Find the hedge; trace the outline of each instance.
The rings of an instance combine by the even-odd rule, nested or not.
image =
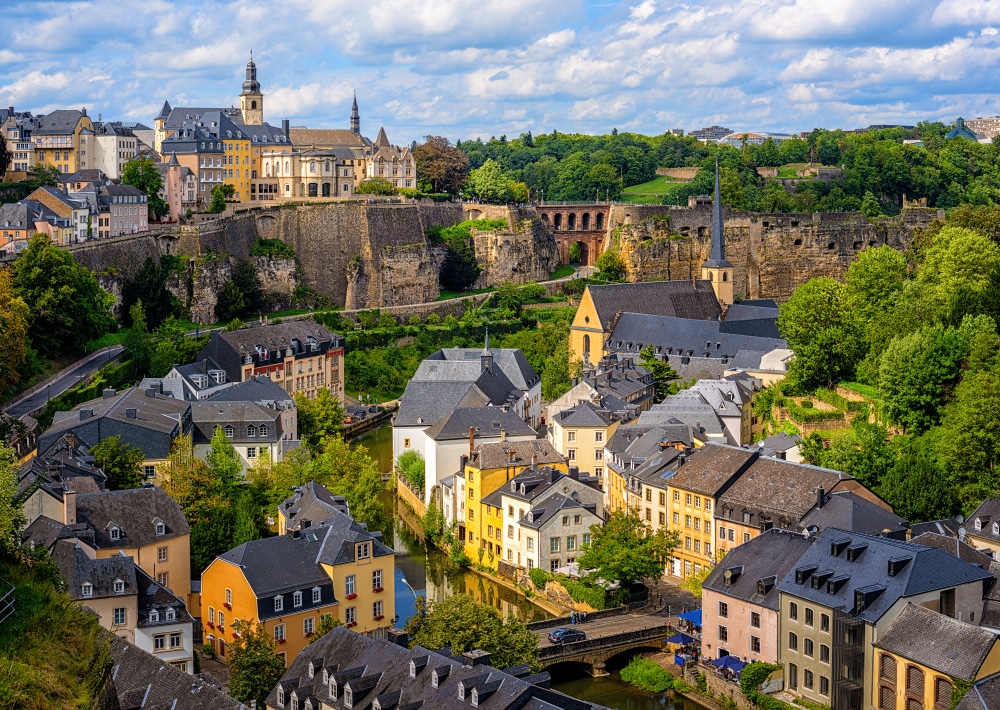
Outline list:
[[[571,579],[568,577],[560,577],[558,580],[564,587],[574,600],[580,602],[587,604],[596,610],[602,610],[609,607],[606,591],[600,587],[592,586],[580,581]]]
[[[866,403],[862,401],[850,400],[835,392],[824,388],[820,388],[815,391],[814,396],[820,400],[843,411],[852,412],[859,412],[866,408]]]
[[[673,676],[664,668],[655,662],[640,656],[635,656],[630,661],[628,665],[620,671],[622,680],[650,692],[658,693],[667,691],[673,687],[675,682]]]
[[[827,411],[814,409],[801,406],[790,400],[786,400],[783,405],[787,408],[791,417],[798,422],[813,422],[835,420],[843,419],[844,415],[842,411]]]

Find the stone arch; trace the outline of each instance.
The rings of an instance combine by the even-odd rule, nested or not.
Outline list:
[[[590,231],[591,225],[591,217],[590,213],[583,213],[581,220],[581,229],[584,231]]]
[[[600,230],[604,228],[604,213],[598,212],[596,216],[595,223],[595,229]]]
[[[550,222],[550,219],[548,213],[542,213],[541,217],[546,223]]]
[[[584,240],[579,240],[575,241],[569,241],[567,249],[567,263],[579,263],[585,265],[591,264],[591,249],[589,244]],[[570,257],[570,253],[574,251],[577,246],[579,247],[579,260],[575,261]]]
[[[651,643],[649,646],[639,646],[626,649],[609,656],[604,659],[604,666],[613,668],[624,667],[632,657],[643,653],[658,652],[663,651],[660,647]]]
[[[561,229],[562,225],[562,213],[557,213],[553,215],[553,225],[555,230]]]
[[[482,211],[478,209],[470,208],[465,211],[465,220],[476,220],[481,219]]]
[[[567,230],[577,230],[577,224],[576,213],[570,213],[568,217],[567,226]]]

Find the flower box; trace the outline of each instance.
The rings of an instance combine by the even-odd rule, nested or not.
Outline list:
[[[286,643],[286,639],[284,638],[283,638],[277,641],[278,644],[282,644]]]
[[[357,593],[353,593],[351,594],[346,595],[346,599],[351,600],[356,598],[357,597]]]
[[[384,619],[384,615],[378,615],[374,617],[374,620],[379,621],[383,620]]]
[[[304,636],[308,638],[314,636],[314,632],[307,632]]]
[[[209,621],[207,624],[209,628],[214,628],[215,626],[214,622]]]
[[[379,593],[384,591],[384,588],[380,586],[378,587],[373,588],[373,592],[375,593]]]
[[[350,622],[346,624],[346,627],[350,628],[355,626],[358,624],[355,622]]]
[[[227,602],[228,603],[224,603],[224,607],[228,610],[230,610],[232,609],[232,605],[231,604]]]

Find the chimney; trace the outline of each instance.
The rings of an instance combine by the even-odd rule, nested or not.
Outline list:
[[[820,487],[817,490],[817,497],[816,508],[820,509],[824,506],[825,502],[825,492],[824,488]]]
[[[396,628],[394,627],[386,631],[387,640],[391,643],[409,649],[409,642],[408,635],[404,629]]]
[[[463,653],[461,657],[464,667],[474,667],[482,665],[489,665],[491,654],[480,649],[475,649]]]
[[[578,466],[569,466],[568,473],[569,477],[575,480],[579,480],[580,475]]]
[[[282,131],[286,139],[290,140],[290,124],[288,119],[282,119],[281,125]]]
[[[154,399],[157,393],[155,387],[150,387],[145,390],[145,394],[146,396]]]
[[[108,387],[104,389],[102,393],[102,399],[106,399],[113,398],[116,394],[116,389]]]
[[[460,471],[463,473],[469,460],[469,456],[463,453],[460,457]]]
[[[469,426],[469,452],[470,456],[474,452],[475,444],[475,430],[473,426]]]
[[[137,409],[133,408],[126,408],[126,417],[130,419],[137,419]]]
[[[500,432],[500,441],[505,443],[506,439],[506,433],[505,429],[501,427]]]
[[[533,452],[531,458],[531,467],[532,471],[537,470],[537,452]]]
[[[89,408],[82,408],[79,412],[81,422],[82,420],[90,419],[93,415],[93,409]]]
[[[76,496],[77,495],[75,491],[65,490],[63,494],[64,501],[63,522],[66,525],[74,525],[77,521]]]
[[[72,451],[76,447],[76,443],[75,432],[71,431],[66,434],[66,439],[68,447]]]

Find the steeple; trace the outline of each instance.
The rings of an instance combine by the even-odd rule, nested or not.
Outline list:
[[[481,354],[481,370],[483,371],[492,372],[494,357],[489,345],[489,340],[488,327],[486,330],[484,348]]]
[[[390,143],[385,132],[384,127],[380,127],[380,129],[375,142],[374,145],[377,149],[390,147]]]
[[[262,125],[264,120],[263,102],[264,98],[262,93],[260,84],[257,79],[257,73],[256,66],[253,60],[251,51],[250,59],[246,66],[246,79],[243,84],[240,99],[240,107],[244,125]]]
[[[734,267],[725,257],[724,231],[718,162],[716,158],[714,188],[712,228],[709,259],[702,264],[702,279],[710,281],[719,302],[724,310],[734,302],[732,282]]]
[[[360,135],[360,116],[355,92],[352,106],[351,119],[350,118],[351,131],[356,135]]]
[[[167,118],[172,110],[167,100],[165,100],[160,112],[156,118],[163,119]]]

